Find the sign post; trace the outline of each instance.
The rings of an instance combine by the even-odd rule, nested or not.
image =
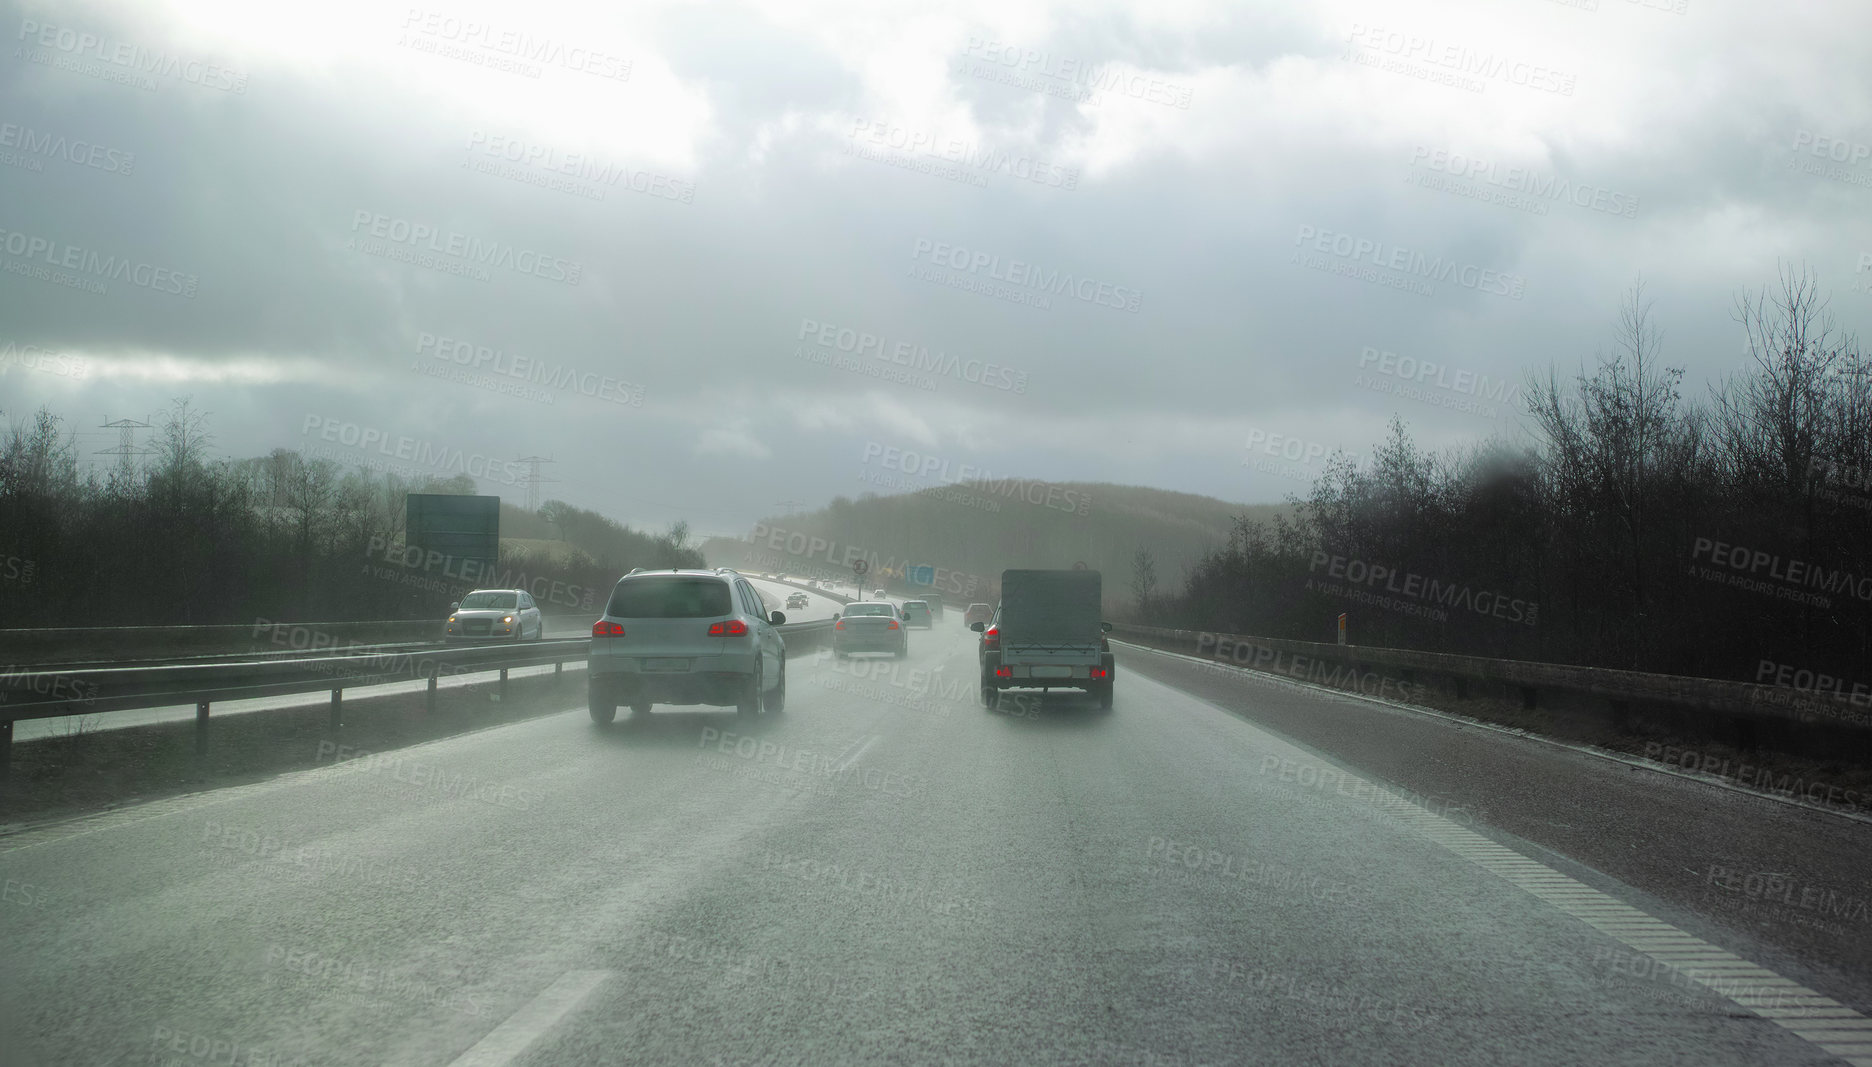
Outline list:
[[[854,573],[855,599],[861,601],[865,599],[863,591],[863,577],[868,569],[868,562],[862,558],[852,563],[852,569]]]

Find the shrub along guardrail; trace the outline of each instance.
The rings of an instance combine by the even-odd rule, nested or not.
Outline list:
[[[1416,684],[1436,684],[1460,698],[1489,695],[1520,701],[1522,708],[1598,714],[1616,728],[1629,728],[1643,716],[1751,748],[1766,745],[1838,755],[1844,750],[1864,759],[1872,754],[1872,694],[1818,693],[1790,687],[1579,666],[1154,627],[1114,623],[1113,636],[1132,636],[1143,644],[1294,678],[1319,674],[1315,664],[1327,664],[1357,673],[1373,672]]]

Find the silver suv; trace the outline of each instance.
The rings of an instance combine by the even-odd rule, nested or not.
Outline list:
[[[782,711],[785,699],[785,642],[775,628],[786,621],[783,612],[768,612],[760,594],[742,575],[726,567],[713,570],[633,571],[619,580],[601,618],[593,626],[587,673],[590,718],[597,724],[610,724],[620,704],[628,705],[635,715],[648,715],[653,704],[733,706],[743,715]]]
[[[445,642],[459,642],[501,640],[522,641],[543,639],[543,616],[530,594],[521,589],[476,589],[451,606],[445,629]]]

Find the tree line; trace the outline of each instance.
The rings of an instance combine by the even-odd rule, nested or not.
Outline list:
[[[184,399],[175,401],[160,420],[149,463],[80,474],[75,435],[62,433],[62,419],[46,408],[9,428],[0,457],[0,628],[73,626],[245,624],[259,618],[299,621],[439,618],[460,594],[477,585],[528,587],[548,614],[599,610],[617,578],[634,567],[699,567],[704,560],[680,522],[663,534],[646,533],[555,499],[530,513],[503,502],[503,535],[555,532],[564,544],[550,551],[503,547],[492,572],[474,573],[402,552],[406,493],[475,494],[472,477],[410,479],[394,473],[350,469],[285,448],[250,459],[212,458],[207,416]]]
[[[1737,299],[1734,314],[1748,340],[1749,359],[1700,398],[1684,396],[1683,369],[1663,364],[1661,330],[1640,282],[1622,300],[1612,343],[1589,369],[1530,377],[1522,393],[1531,424],[1522,440],[1499,439],[1433,456],[1415,445],[1401,419],[1393,417],[1387,442],[1361,463],[1336,455],[1288,520],[1236,522],[1228,543],[1193,567],[1177,593],[1157,594],[1148,552],[1135,557],[1132,590],[1140,613],[1166,626],[1333,642],[1337,614],[1348,614],[1349,643],[1753,680],[1785,665],[1872,684],[1872,357],[1836,326],[1810,272],[1784,269],[1776,285]]]

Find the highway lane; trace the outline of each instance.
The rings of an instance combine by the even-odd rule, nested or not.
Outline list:
[[[954,617],[934,631],[912,631],[909,659],[794,657],[786,713],[745,722],[730,713],[667,709],[597,730],[579,708],[368,759],[0,838],[0,873],[14,889],[0,909],[0,980],[10,992],[0,1025],[24,1063],[214,1063],[209,1050],[330,1064],[835,1063],[1839,1063],[1814,1041],[1636,961],[1717,959],[1751,991],[1793,988],[1750,967],[1754,945],[1738,935],[1716,948],[1647,916],[1642,892],[1501,850],[1492,827],[1430,806],[1393,803],[1330,757],[1127,668],[1140,654],[1122,653],[1115,711],[1063,694],[992,713],[973,704],[974,639]],[[1435,752],[1447,743],[1424,721],[1414,743]],[[1337,701],[1285,687],[1281,702]]]

